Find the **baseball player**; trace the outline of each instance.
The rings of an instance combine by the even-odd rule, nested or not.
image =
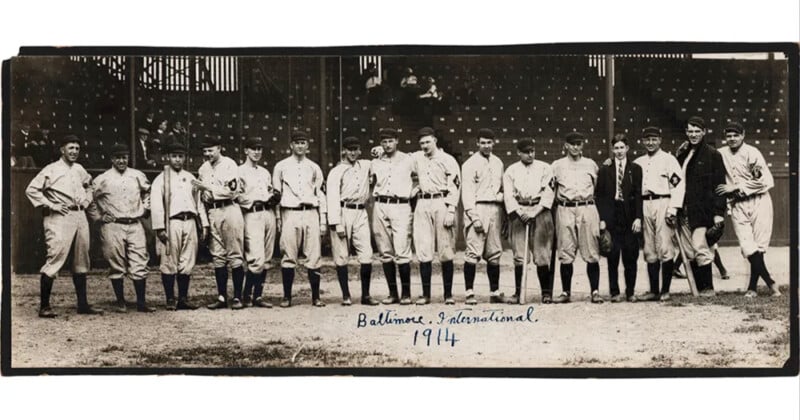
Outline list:
[[[321,236],[327,234],[326,209],[323,173],[318,165],[306,157],[308,149],[308,137],[304,131],[292,131],[290,146],[292,155],[282,160],[275,166],[273,174],[273,188],[281,194],[280,204],[281,208],[278,226],[282,226],[280,237],[280,247],[283,253],[281,262],[284,296],[280,304],[282,308],[291,307],[291,291],[296,267],[301,252],[306,258],[305,266],[307,271],[312,293],[312,306],[321,307],[326,305],[320,298],[320,271]]]
[[[151,216],[153,229],[158,239],[157,252],[161,257],[160,270],[167,303],[167,309],[184,310],[194,310],[198,307],[188,301],[188,294],[191,272],[195,265],[198,248],[197,218],[199,217],[202,230],[200,240],[204,240],[208,236],[209,224],[204,205],[193,182],[197,179],[183,168],[186,152],[185,146],[180,143],[171,143],[164,148],[168,155],[169,166],[154,179],[151,188]],[[176,303],[174,292],[176,277],[178,286],[178,298]],[[169,208],[167,208],[167,197],[169,197]]]
[[[419,263],[423,294],[416,302],[419,306],[430,303],[431,291],[432,260],[437,254],[441,265],[443,279],[445,304],[451,305],[455,304],[452,294],[453,270],[453,261],[455,250],[455,214],[460,194],[460,169],[457,162],[453,157],[437,147],[437,139],[432,128],[424,127],[417,132],[421,150],[411,154],[418,179],[417,202],[413,217],[413,236],[416,253]]]
[[[558,201],[556,213],[557,244],[562,286],[562,294],[553,301],[557,303],[566,303],[571,301],[571,282],[573,271],[573,262],[578,250],[586,263],[591,291],[591,303],[604,303],[599,293],[599,246],[598,241],[600,230],[599,214],[595,205],[594,195],[598,171],[598,166],[594,161],[582,156],[583,145],[586,138],[581,132],[570,132],[565,137],[566,156],[553,162],[552,167],[554,178],[555,196]]]
[[[642,177],[642,169],[637,163],[628,161],[627,154],[629,150],[627,137],[623,134],[616,134],[612,140],[613,157],[600,167],[595,193],[600,219],[600,230],[608,230],[612,239],[611,251],[607,257],[611,302],[623,302],[623,297],[620,293],[618,278],[618,268],[621,256],[624,269],[625,289],[625,299],[634,303],[637,299],[634,293],[637,273],[637,262],[639,254],[639,244],[638,235],[641,231],[643,206],[641,193]]]
[[[777,285],[771,277],[764,263],[764,255],[769,245],[773,223],[773,210],[769,190],[774,187],[774,180],[765,160],[759,150],[748,144],[744,143],[745,131],[740,122],[729,122],[725,129],[727,145],[719,149],[726,171],[726,183],[717,187],[716,192],[728,197],[734,230],[739,241],[742,253],[750,263],[750,280],[745,297],[752,298],[757,296],[756,288],[759,276],[764,279],[773,296],[781,296]]]
[[[149,206],[149,197],[150,183],[141,171],[128,167],[130,151],[125,144],[114,144],[111,149],[112,168],[95,178],[93,182],[94,200],[86,212],[94,222],[100,222],[100,237],[102,244],[102,252],[110,267],[110,278],[117,304],[114,310],[121,313],[127,312],[124,294],[124,277],[130,276],[136,292],[137,312],[152,312],[156,309],[147,306],[145,301],[146,279],[148,273],[147,264],[149,257],[146,246],[145,230],[140,220]]]
[[[271,304],[262,298],[264,284],[268,269],[272,267],[271,261],[274,250],[277,229],[274,207],[280,200],[280,195],[273,189],[271,176],[268,170],[258,164],[261,160],[263,151],[262,141],[261,137],[251,137],[244,143],[246,160],[239,168],[240,190],[237,200],[243,214],[244,228],[244,254],[247,266],[247,270],[243,294],[243,304],[247,307],[251,302],[254,307],[271,308]]]
[[[711,266],[713,255],[706,238],[706,230],[716,225],[719,230],[724,226],[724,215],[726,208],[726,198],[716,192],[718,186],[725,183],[726,174],[722,158],[718,151],[704,142],[706,132],[705,123],[702,118],[693,115],[686,124],[687,147],[681,148],[677,154],[677,159],[682,168],[682,172],[686,185],[683,207],[678,213],[678,240],[690,262],[700,295],[706,297],[715,296],[712,277]]]
[[[332,253],[343,298],[342,304],[346,306],[352,305],[348,283],[348,269],[347,265],[351,246],[355,249],[360,265],[361,288],[362,292],[361,303],[367,305],[378,305],[378,301],[370,297],[370,285],[373,255],[368,216],[365,205],[369,197],[370,181],[370,161],[359,159],[361,152],[359,140],[355,137],[348,137],[343,140],[344,159],[329,173],[327,183],[327,204]]]
[[[484,128],[479,130],[477,142],[478,151],[465,161],[462,167],[462,204],[464,208],[464,232],[466,244],[464,259],[464,274],[466,294],[466,304],[472,305],[477,304],[473,289],[477,263],[483,258],[487,261],[487,275],[490,287],[490,303],[499,303],[503,301],[503,296],[499,289],[500,259],[502,252],[501,230],[504,219],[503,204],[503,162],[492,152],[496,137],[492,130]]]
[[[374,184],[373,191],[374,204],[372,218],[372,224],[375,240],[380,256],[390,295],[381,303],[407,305],[412,303],[410,281],[411,237],[412,214],[410,199],[414,185],[414,162],[409,155],[397,150],[398,138],[396,130],[389,128],[380,129],[381,145],[373,148],[373,159],[371,163],[370,172]],[[401,280],[401,294],[398,298],[396,276],[398,272]]]
[[[206,160],[198,170],[199,180],[192,183],[201,191],[201,197],[208,211],[210,231],[209,251],[212,257],[218,294],[218,299],[206,307],[212,310],[228,307],[227,298],[228,266],[231,267],[233,282],[233,296],[232,309],[240,309],[244,307],[241,301],[244,278],[243,256],[244,238],[244,220],[239,206],[234,205],[239,192],[239,168],[234,160],[221,154],[221,146],[220,137],[216,135],[208,135],[202,144],[203,154]]]
[[[57,316],[50,306],[50,296],[54,280],[65,263],[70,252],[73,252],[72,270],[79,314],[100,314],[104,312],[89,305],[87,297],[87,273],[90,267],[89,250],[90,234],[88,222],[84,211],[93,199],[90,174],[77,162],[80,151],[80,139],[74,135],[67,135],[62,139],[60,149],[60,159],[44,167],[29,184],[26,189],[26,195],[34,207],[42,208],[44,215],[43,221],[47,251],[46,263],[40,268],[40,302],[39,317],[52,318]]]
[[[552,259],[552,247],[554,231],[554,225],[551,210],[554,197],[552,172],[550,165],[540,160],[535,160],[535,150],[533,138],[522,138],[517,143],[517,152],[520,160],[508,167],[503,176],[503,192],[505,207],[510,219],[509,232],[515,267],[515,293],[507,303],[519,303],[525,258],[529,257],[527,252],[532,252],[542,293],[541,299],[544,304],[552,303],[552,288],[550,266]],[[525,249],[525,240],[526,224],[529,225],[528,249]]]
[[[673,225],[676,226],[676,216],[683,203],[686,186],[681,168],[677,160],[673,155],[661,150],[661,129],[651,126],[643,129],[641,141],[647,153],[633,161],[642,168],[642,183],[644,255],[647,266],[650,287],[648,292],[636,298],[642,301],[650,301],[658,299],[665,301],[670,300],[670,286],[674,268],[673,261],[679,251],[675,248]],[[661,276],[661,287],[659,290],[659,271]]]

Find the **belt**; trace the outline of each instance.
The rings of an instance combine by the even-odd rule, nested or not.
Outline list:
[[[430,199],[443,198],[447,196],[447,192],[441,192],[437,193],[421,193],[416,196],[420,199]]]
[[[255,202],[250,209],[246,209],[244,208],[242,209],[244,213],[249,213],[253,212],[266,211],[272,209],[272,206],[270,206],[263,202]]]
[[[81,211],[85,210],[85,207],[76,205],[72,205],[67,207],[68,210],[73,211]],[[43,214],[44,216],[48,216],[57,213],[46,207],[43,207]]]
[[[566,207],[574,207],[590,205],[594,205],[595,201],[593,200],[579,201],[560,201],[559,199],[559,205]]]
[[[669,198],[672,196],[669,194],[649,194],[647,195],[643,195],[642,198],[644,200],[653,200],[665,198]]]
[[[392,197],[386,196],[377,196],[376,198],[375,196],[375,201],[382,203],[397,204],[406,204],[409,202],[409,198]]]
[[[185,221],[187,220],[194,219],[196,215],[194,213],[190,212],[182,212],[177,214],[170,217],[170,219],[175,220],[181,220]]]
[[[308,210],[317,209],[317,206],[316,206],[309,204],[302,204],[296,207],[280,207],[284,210],[297,210],[295,211],[304,210]]]
[[[357,210],[365,209],[365,205],[363,204],[352,203],[340,202],[341,206],[346,208],[353,209],[359,209]]]
[[[753,194],[748,196],[742,197],[734,197],[731,201],[731,203],[737,203],[751,200],[760,196],[764,195],[764,193],[756,193],[758,194]]]
[[[135,224],[139,222],[139,218],[115,218],[115,219],[112,223],[131,225],[129,224]]]
[[[520,206],[534,206],[539,204],[541,199],[539,198],[534,198],[536,199],[526,200],[520,200],[518,199],[517,201]]]
[[[229,199],[224,199],[226,200],[221,200],[213,201],[206,206],[212,209],[222,208],[233,204],[233,200]]]
[[[476,204],[490,204],[499,205],[503,204],[501,202],[493,201],[476,201]]]

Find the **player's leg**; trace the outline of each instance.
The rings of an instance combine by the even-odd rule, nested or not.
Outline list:
[[[367,305],[377,305],[379,302],[371,297],[370,289],[373,254],[371,242],[371,235],[368,221],[369,219],[366,209],[357,210],[352,226],[352,241],[355,252],[360,265],[361,296],[361,303]]]
[[[300,212],[302,217],[304,226],[302,243],[303,249],[303,253],[306,257],[306,267],[312,294],[312,305],[319,307],[326,306],[320,297],[320,288],[321,278],[320,271],[321,249],[321,239],[320,216],[317,210],[305,210]]]
[[[589,279],[592,303],[602,303],[603,301],[599,294],[599,234],[599,215],[595,206],[580,206],[578,212],[579,218],[578,235],[578,246],[582,257],[587,264],[587,275]]]
[[[553,300],[556,303],[566,303],[570,301],[571,297],[571,283],[573,271],[573,264],[578,248],[578,232],[575,208],[559,206],[556,211],[556,219],[558,258],[560,265],[560,273],[562,288],[562,294]]]
[[[478,304],[474,296],[474,282],[476,274],[476,266],[484,252],[486,237],[486,232],[479,233],[475,230],[474,225],[471,223],[464,228],[465,242],[464,265],[463,269],[465,286],[466,303],[471,305]],[[478,217],[482,216],[478,211]],[[484,230],[488,227],[484,224]]]
[[[392,238],[395,255],[395,261],[401,284],[401,295],[400,304],[403,305],[411,304],[411,269],[410,264],[412,253],[411,242],[412,238],[411,234],[412,230],[412,211],[410,205],[398,204],[391,208],[392,216],[391,220]]]
[[[397,288],[396,269],[393,240],[391,230],[390,213],[388,209],[389,204],[381,203],[376,202],[373,207],[372,220],[372,229],[376,245],[389,292],[389,296],[382,301],[383,304],[390,304],[399,303],[400,300]]]
[[[128,241],[126,229],[127,225],[112,223],[103,223],[100,227],[100,238],[102,254],[109,265],[109,277],[116,300],[116,304],[113,309],[116,313],[123,313],[127,312],[126,302],[124,295],[124,281],[127,270],[127,253]]]
[[[243,309],[241,301],[245,272],[243,264],[244,221],[240,207],[235,205],[224,207],[225,220],[222,227],[223,240],[225,246],[227,262],[231,268],[231,274],[233,286],[233,296],[232,309]]]
[[[344,208],[342,211],[342,217],[340,222],[344,230],[345,236],[341,238],[335,229],[330,229],[331,250],[339,284],[342,293],[343,305],[350,305],[350,295],[348,283],[348,268],[347,266],[349,258],[349,242],[350,234],[349,230],[351,227],[348,219],[350,215],[349,209]]]
[[[454,267],[453,261],[455,252],[455,223],[449,227],[444,227],[444,221],[447,216],[448,210],[443,199],[437,199],[432,202],[434,215],[435,237],[435,250],[440,262],[442,271],[444,303],[450,305],[455,304],[452,294]]]
[[[126,252],[128,259],[128,271],[132,279],[136,293],[137,311],[142,312],[154,312],[155,309],[146,305],[146,282],[148,274],[147,264],[149,260],[149,255],[147,249],[146,236],[145,231],[140,222],[132,225],[124,225],[127,232],[126,239]]]
[[[212,264],[214,268],[214,273],[218,296],[216,300],[206,307],[212,310],[216,309],[227,308],[227,284],[228,280],[227,251],[225,247],[225,234],[223,231],[225,223],[225,208],[216,208],[209,210],[208,217],[210,224],[208,246],[209,251],[212,257]]]
[[[550,271],[552,256],[554,229],[555,229],[551,211],[546,209],[536,217],[534,227],[530,241],[531,252],[533,253],[533,261],[536,266],[537,275],[542,293],[542,303],[551,303],[553,286],[552,281],[553,277]]]
[[[72,265],[73,275],[73,280],[78,298],[78,314],[101,314],[104,312],[89,305],[87,295],[87,274],[90,268],[90,257],[89,253],[90,243],[90,232],[87,218],[84,212],[71,212],[70,217],[76,226],[76,233],[74,238],[72,250],[73,254],[73,261]]]
[[[173,242],[175,245],[172,253],[178,257],[177,268],[178,299],[175,308],[178,310],[193,310],[199,307],[189,302],[189,290],[192,271],[196,264],[196,258],[198,250],[198,240],[196,222],[190,219],[190,220],[172,222],[173,228],[176,238]]]
[[[283,289],[283,298],[281,303],[281,307],[287,307],[291,306],[292,288],[302,237],[300,211],[290,210],[282,210],[282,227],[280,237],[280,248],[282,252],[281,266]]]
[[[436,236],[435,215],[433,207],[433,200],[427,199],[420,199],[414,211],[413,224],[413,234],[414,244],[419,266],[422,290],[422,296],[415,302],[422,305],[430,302],[431,293],[432,262],[435,249]]]
[[[500,260],[503,252],[502,243],[502,223],[504,215],[503,207],[499,205],[483,205],[487,207],[487,218],[489,222],[485,228],[485,242],[483,256],[487,263],[487,273],[490,289],[490,302],[503,302],[503,294],[499,291],[500,273]]]

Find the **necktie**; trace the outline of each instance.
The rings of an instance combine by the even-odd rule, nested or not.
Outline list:
[[[617,177],[617,189],[616,200],[623,201],[622,192],[623,167],[621,163],[618,163],[617,168],[618,166]]]

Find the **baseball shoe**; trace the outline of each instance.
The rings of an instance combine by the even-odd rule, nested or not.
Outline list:
[[[266,308],[271,308],[274,306],[273,305],[265,300],[261,297],[256,297],[252,304],[253,307]]]
[[[722,280],[726,280],[730,279],[730,277],[726,270],[726,272],[725,272],[720,273],[720,275]]]
[[[140,305],[142,306],[137,305],[137,312],[146,313],[151,313],[156,312],[156,309],[152,307],[145,305]]]
[[[504,293],[500,293],[495,295],[494,294],[490,296],[490,303],[507,303],[507,299],[505,297]]]
[[[222,300],[218,299],[212,303],[206,306],[208,310],[214,310],[218,309],[227,308],[228,307],[227,302],[226,300]]]
[[[184,299],[180,299],[175,306],[174,305],[175,310],[195,310],[199,308],[198,306],[191,303],[188,300]]]
[[[465,304],[470,305],[476,305],[478,302],[474,295],[469,295],[466,297]]]
[[[515,304],[519,304],[520,300],[519,296],[516,294],[506,298],[504,297],[502,301],[497,303]]]
[[[673,278],[685,279],[687,278],[685,274],[678,269],[674,269],[676,270],[673,270],[673,275],[672,273]]]
[[[619,303],[624,301],[625,299],[621,294],[617,294],[610,297],[610,302],[615,303]]]
[[[231,307],[231,309],[236,310],[243,309],[244,307],[244,306],[240,300],[235,298],[234,297]]]
[[[699,294],[700,297],[715,297],[716,295],[716,293],[714,289],[705,289],[707,290],[700,291]]]
[[[631,303],[635,303],[638,302],[639,299],[634,295],[633,295],[626,297],[627,302]]]
[[[424,296],[420,296],[415,302],[416,305],[426,305],[430,303],[430,298]]]
[[[242,303],[245,307],[249,307],[253,306],[253,303],[251,297],[247,296],[246,296],[242,298]]]
[[[552,298],[550,295],[543,295],[541,299],[541,303],[544,304],[551,304],[553,303]]]
[[[445,299],[444,302],[447,305],[454,305],[455,303],[455,302],[454,298],[450,297],[449,297]]]
[[[571,299],[569,294],[565,292],[562,292],[559,296],[554,299],[553,298],[553,303],[560,304],[564,303],[568,303],[572,300]]]
[[[779,297],[782,295],[780,291],[779,290],[779,286],[775,283],[773,283],[769,288],[772,297]]]
[[[85,305],[87,306],[79,307],[77,311],[78,314],[87,315],[101,315],[105,312],[101,309],[92,307],[91,305]]]
[[[169,299],[166,301],[165,308],[167,310],[173,311],[176,310],[176,300],[174,299]]]
[[[666,302],[671,300],[671,297],[669,293],[662,293],[659,298],[660,301],[662,302]]]
[[[361,304],[364,305],[374,306],[379,305],[380,302],[373,298],[369,296],[366,296],[361,298]]]
[[[57,317],[57,315],[52,309],[52,308],[48,306],[49,307],[44,307],[39,310],[38,315],[41,318],[53,318]]]
[[[351,306],[352,304],[352,302],[350,298],[346,298],[342,300],[341,305],[344,306]]]
[[[404,297],[400,299],[399,304],[402,305],[411,305],[412,303],[412,301],[410,297]]]
[[[317,299],[312,301],[312,305],[315,307],[325,307],[326,305],[321,299]]]
[[[749,299],[756,298],[757,296],[757,292],[753,290],[748,290],[744,295],[744,297]]]
[[[400,299],[396,297],[390,296],[381,301],[382,304],[387,305],[396,304],[400,303]]]
[[[287,308],[291,307],[291,299],[285,298],[284,297],[281,301],[279,306],[282,308]]]
[[[112,308],[112,311],[116,313],[127,313],[127,309],[126,302],[122,301],[122,302],[117,301],[115,304]]]
[[[596,290],[591,293],[591,303],[601,304],[605,302],[604,301],[601,296],[600,297],[599,291]]]
[[[659,298],[656,294],[651,292],[644,293],[646,294],[640,295],[637,299],[640,301],[646,301],[644,302],[651,301],[655,301]]]

